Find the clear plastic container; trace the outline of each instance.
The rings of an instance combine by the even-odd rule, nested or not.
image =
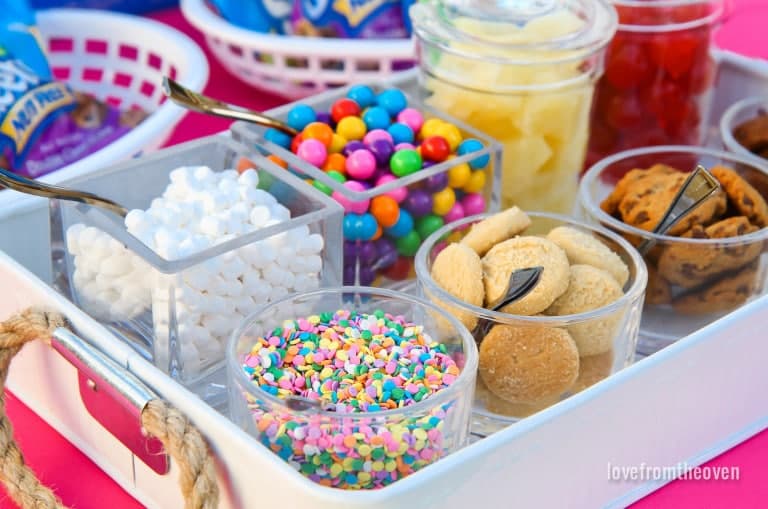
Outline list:
[[[650,354],[703,327],[747,302],[766,293],[766,244],[768,229],[763,228],[747,234],[722,238],[692,238],[655,234],[629,225],[610,215],[601,208],[601,204],[627,172],[637,168],[645,169],[657,164],[665,164],[686,172],[692,171],[697,163],[709,168],[720,165],[731,168],[758,190],[764,198],[768,198],[768,166],[761,164],[758,160],[707,148],[679,146],[658,146],[622,152],[603,160],[589,169],[582,180],[579,199],[581,212],[588,221],[600,224],[623,236],[635,246],[647,238],[657,243],[644,257],[649,273],[649,280],[641,326],[641,334],[638,351],[644,354]]]
[[[239,235],[190,255],[166,259],[129,232],[123,219],[102,209],[67,201],[51,201],[51,211],[54,278],[60,289],[85,311],[109,327],[162,369],[209,401],[224,400],[224,348],[229,335],[244,318],[258,307],[295,291],[305,291],[319,286],[341,284],[341,232],[342,210],[338,204],[272,163],[226,137],[214,136],[174,147],[65,183],[69,187],[90,191],[112,199],[130,209],[144,209],[167,188],[171,171],[182,166],[206,166],[215,172],[233,168],[242,155],[255,162],[259,177],[259,186],[290,211],[290,219]],[[290,249],[289,240],[316,234],[326,240],[320,250],[309,255]],[[275,283],[271,271],[285,278]],[[301,263],[301,267],[282,262]]]
[[[762,140],[768,140],[768,129],[762,132],[749,133],[749,143],[753,144],[754,152],[740,142],[735,131],[745,122],[768,115],[768,97],[749,97],[736,102],[729,107],[722,116],[719,125],[721,139],[726,150],[744,156],[755,156],[764,159],[768,159],[768,146]]]
[[[516,205],[524,209],[570,213],[577,194],[578,176],[585,159],[588,137],[589,115],[595,83],[603,71],[604,50],[614,33],[617,25],[615,10],[603,0],[523,0],[511,2],[489,2],[450,0],[428,0],[410,8],[425,102],[496,138],[503,145],[502,182],[502,208]]]
[[[521,235],[545,235],[555,227],[567,226],[591,235],[616,253],[629,268],[629,277],[623,288],[624,294],[611,303],[588,312],[558,316],[523,316],[494,311],[472,305],[457,298],[440,287],[432,276],[432,265],[439,252],[452,242],[459,242],[469,230],[470,225],[491,214],[473,216],[450,224],[437,231],[426,240],[416,257],[416,267],[419,291],[422,296],[460,319],[471,331],[478,345],[498,326],[520,329],[526,341],[534,342],[556,329],[566,329],[578,349],[578,367],[574,369],[572,355],[555,352],[545,352],[546,344],[526,348],[542,348],[538,355],[549,356],[545,364],[558,367],[557,371],[529,362],[530,369],[512,376],[518,383],[541,387],[539,401],[513,402],[500,398],[489,390],[479,376],[475,400],[472,433],[480,435],[490,434],[588,387],[631,363],[634,356],[647,277],[646,269],[642,259],[629,243],[618,235],[602,228],[589,226],[564,216],[546,213],[528,213],[532,223]],[[551,392],[555,389],[546,387],[548,379],[559,378],[563,371],[578,369],[578,375],[572,385],[561,392]],[[510,363],[523,365],[526,361],[524,352],[510,353]],[[484,358],[481,352],[479,366],[483,369]],[[552,339],[542,339],[543,344],[556,341]]]
[[[399,86],[405,91],[409,106],[421,110],[425,119],[439,118],[458,127],[463,137],[479,140],[484,145],[482,149],[425,168],[411,174],[374,185],[365,184],[360,188],[349,187],[333,178],[325,171],[307,162],[280,146],[263,139],[264,127],[238,122],[232,128],[235,138],[247,143],[255,143],[264,154],[276,154],[286,162],[290,170],[346,205],[344,237],[344,284],[383,287],[401,287],[414,277],[412,260],[416,250],[426,236],[440,226],[458,217],[463,217],[465,208],[470,213],[499,210],[499,194],[501,147],[493,139],[438,110],[426,106],[409,94],[410,84],[402,81]],[[391,196],[398,201],[399,210],[407,210],[413,226],[407,232],[381,227],[381,236],[375,240],[362,240],[354,238],[355,225],[363,215],[372,213],[376,197]],[[349,86],[308,98],[270,111],[271,116],[284,120],[295,104],[307,104],[319,112],[328,112],[332,104],[339,99],[346,97]],[[480,185],[468,192],[448,184],[451,169],[461,166],[465,170],[467,162],[487,160],[487,164],[472,169],[471,175],[481,174]],[[392,85],[370,85],[376,93]]]
[[[467,440],[477,365],[477,349],[471,336],[457,320],[442,310],[420,299],[386,289],[363,287],[342,287],[325,289],[292,296],[262,308],[248,318],[232,335],[227,352],[231,418],[240,426],[310,479],[329,486],[362,489],[384,486],[426,466],[465,445]],[[327,312],[333,313],[340,309],[371,313],[377,310],[404,317],[411,322],[423,325],[425,334],[446,346],[446,353],[452,357],[461,371],[453,383],[416,403],[399,408],[369,412],[339,413],[305,405],[305,398],[279,398],[253,383],[243,368],[256,338],[271,331],[285,321]],[[395,437],[401,446],[390,447],[388,437]]]
[[[714,31],[723,11],[723,0],[613,0],[619,19],[619,28],[607,51],[604,74],[597,86],[591,125],[590,146],[587,161],[587,167],[607,156],[623,150],[656,145],[702,145],[706,136],[717,64],[710,53]]]

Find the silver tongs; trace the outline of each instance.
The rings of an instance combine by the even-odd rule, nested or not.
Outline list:
[[[687,215],[717,191],[721,186],[717,179],[702,165],[697,165],[694,171],[689,175],[662,218],[652,233],[662,235],[667,232]],[[644,256],[658,241],[652,238],[647,238],[637,246],[637,250]]]

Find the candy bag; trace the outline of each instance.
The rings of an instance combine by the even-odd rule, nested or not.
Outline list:
[[[64,83],[55,81],[45,55],[42,43],[34,23],[34,13],[24,0],[4,0],[0,16],[0,166],[29,177],[38,177],[75,162],[115,141],[147,116],[143,111],[122,112],[85,94],[77,93]]]
[[[404,38],[408,36],[404,21],[401,0],[295,0],[294,8],[291,18],[294,35],[342,38]]]
[[[293,0],[211,0],[211,2],[224,19],[238,26],[259,32],[282,34],[288,33],[289,21]]]

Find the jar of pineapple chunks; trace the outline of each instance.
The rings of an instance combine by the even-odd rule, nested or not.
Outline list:
[[[420,84],[427,104],[466,122],[500,141],[503,146],[502,183],[502,207],[516,205],[524,209],[564,213],[572,212],[588,143],[590,111],[595,83],[603,72],[605,47],[616,31],[617,17],[614,8],[604,0],[423,0],[410,8],[420,68]]]

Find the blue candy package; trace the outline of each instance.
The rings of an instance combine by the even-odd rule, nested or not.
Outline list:
[[[34,15],[24,0],[4,0],[0,16],[0,150],[12,170],[21,167],[28,153],[48,126],[61,114],[74,108],[76,104],[75,95],[66,84],[54,81],[40,42],[40,38],[34,26]]]
[[[291,18],[294,35],[342,38],[406,38],[407,34],[403,18],[401,0],[296,0]]]
[[[211,0],[211,4],[216,8],[221,16],[228,21],[238,26],[259,32],[267,33],[284,34],[288,33],[291,11],[293,4],[293,0]]]

